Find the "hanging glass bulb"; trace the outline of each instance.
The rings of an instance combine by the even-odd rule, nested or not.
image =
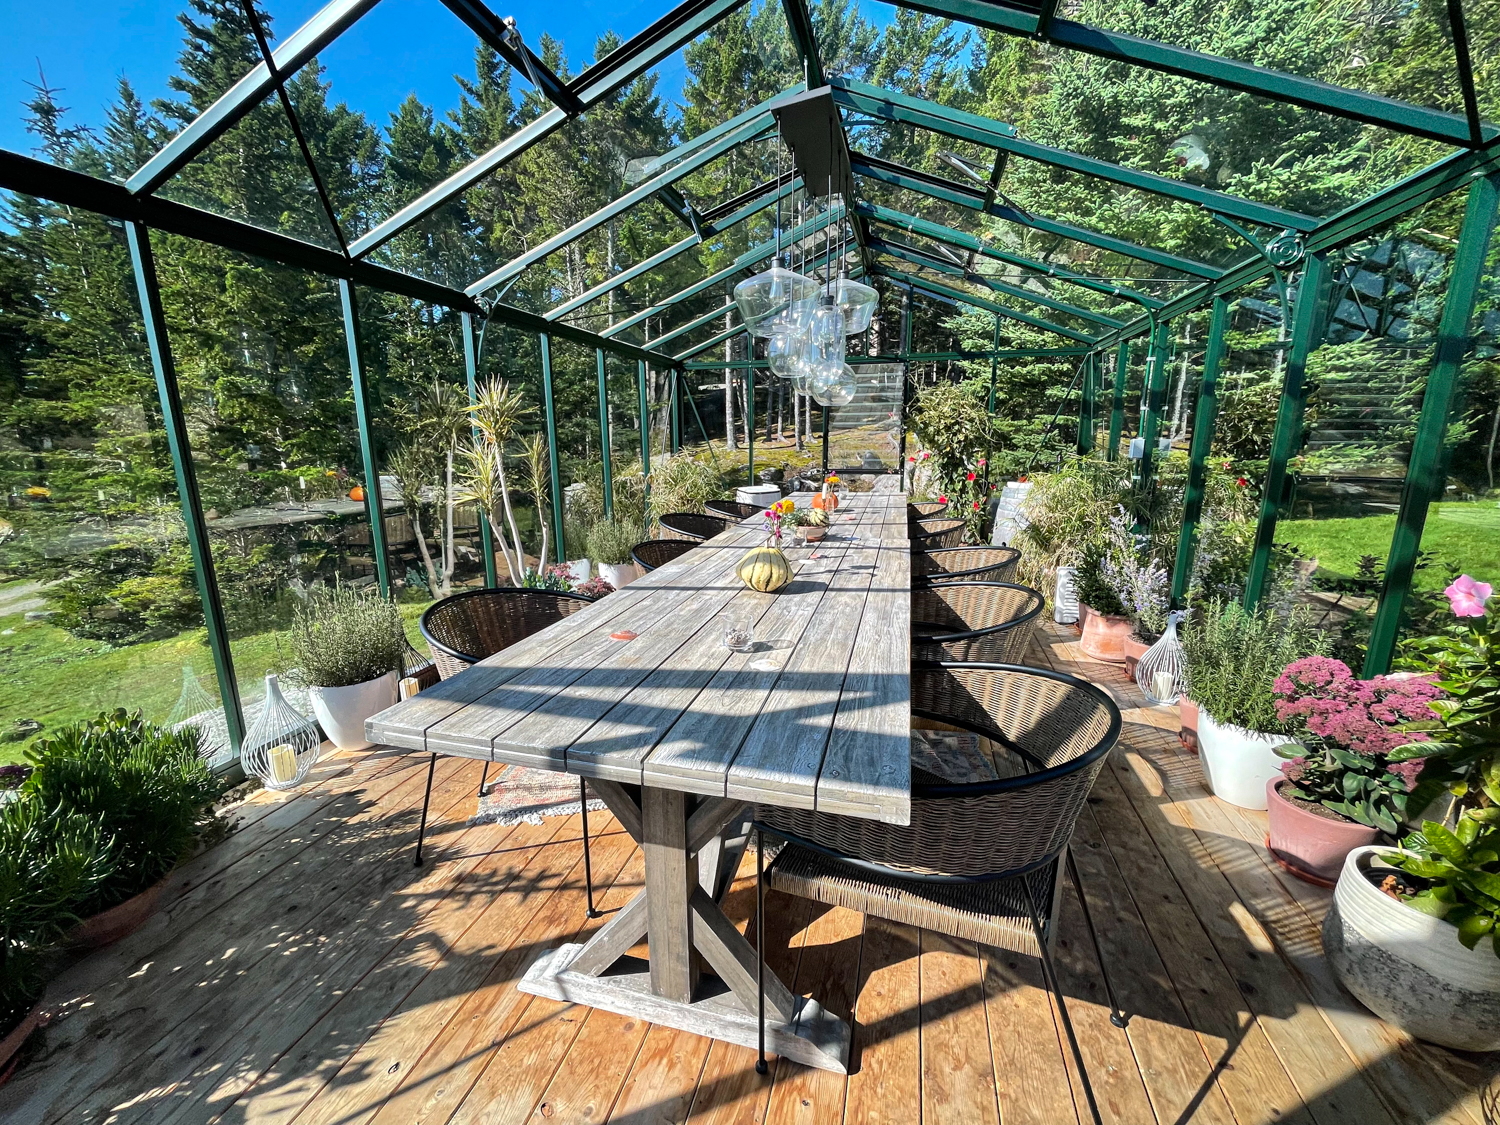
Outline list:
[[[768,339],[766,354],[769,367],[773,373],[782,378],[791,378],[795,364],[796,352],[801,340],[797,334],[783,324],[779,323],[777,329]]]
[[[800,313],[802,309],[815,305],[822,292],[818,281],[793,272],[775,261],[771,268],[742,282],[735,287],[733,294],[744,323],[753,336],[764,338],[773,334],[775,317],[789,312]]]
[[[823,297],[808,321],[808,336],[816,345],[825,346],[837,343],[841,353],[844,334],[844,325],[842,316],[831,298]]]
[[[824,406],[833,407],[845,406],[852,401],[857,391],[857,380],[855,374],[849,365],[841,363],[839,372],[832,375],[821,372],[809,380],[810,392],[815,401]]]
[[[844,319],[844,330],[846,335],[855,335],[869,328],[878,304],[878,293],[874,288],[841,276],[827,284],[824,292],[833,298]]]

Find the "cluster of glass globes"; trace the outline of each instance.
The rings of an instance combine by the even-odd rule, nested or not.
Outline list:
[[[847,405],[855,396],[857,384],[855,373],[846,362],[846,338],[868,329],[879,301],[876,290],[842,276],[825,283],[790,270],[777,261],[771,268],[735,286],[734,297],[744,322],[752,336],[765,339],[767,362],[773,373],[792,382],[797,392],[810,395],[819,404],[831,407]]]

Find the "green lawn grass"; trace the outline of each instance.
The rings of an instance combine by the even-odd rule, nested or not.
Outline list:
[[[1430,565],[1416,573],[1415,583],[1418,588],[1435,591],[1447,584],[1448,562],[1463,572],[1500,587],[1500,503],[1489,501],[1449,502],[1431,506],[1420,546],[1433,557]],[[1349,576],[1356,574],[1361,556],[1372,555],[1384,567],[1395,527],[1395,515],[1354,518],[1280,521],[1277,526],[1276,540],[1296,547],[1306,557],[1319,559],[1319,571]]]

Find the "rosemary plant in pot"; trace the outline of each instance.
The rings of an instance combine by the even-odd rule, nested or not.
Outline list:
[[[1331,641],[1313,625],[1309,611],[1298,608],[1284,615],[1268,605],[1249,613],[1236,604],[1213,599],[1184,635],[1188,693],[1199,706],[1198,729],[1200,760],[1208,784],[1216,796],[1243,808],[1265,810],[1267,782],[1280,776],[1281,759],[1275,752],[1296,729],[1293,721],[1279,718],[1273,689],[1275,681],[1287,665],[1304,656],[1326,654]]]
[[[1354,849],[1346,858],[1323,929],[1324,950],[1343,985],[1368,1008],[1415,1036],[1449,1047],[1480,1051],[1500,1050],[1500,612],[1486,606],[1493,588],[1464,575],[1445,590],[1458,622],[1442,634],[1409,642],[1403,648],[1415,670],[1432,675],[1446,696],[1429,704],[1435,719],[1423,725],[1427,739],[1399,749],[1421,755],[1421,780],[1443,783],[1454,798],[1442,822],[1427,820],[1396,849],[1376,845]]]
[[[1416,676],[1356,679],[1346,663],[1325,657],[1311,657],[1292,662],[1274,682],[1278,718],[1296,723],[1298,744],[1280,748],[1282,777],[1268,781],[1269,846],[1274,856],[1293,874],[1323,886],[1332,887],[1349,851],[1375,842],[1380,832],[1395,836],[1411,810],[1420,810],[1435,794],[1440,785],[1431,779],[1422,783],[1426,735],[1418,732],[1416,743],[1400,726],[1432,716],[1428,705],[1444,694],[1430,679]]]
[[[315,714],[326,735],[339,749],[362,749],[372,744],[365,738],[365,720],[396,703],[399,677],[405,646],[404,627],[397,605],[373,592],[361,592],[347,585],[310,590],[305,602],[296,609],[289,637],[298,676],[308,685]]]
[[[598,575],[616,591],[640,576],[631,558],[631,549],[640,538],[637,526],[619,518],[615,517],[598,520],[590,529],[586,538],[588,554],[598,565]]]

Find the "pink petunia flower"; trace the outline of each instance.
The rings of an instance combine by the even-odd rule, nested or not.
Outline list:
[[[1485,617],[1485,602],[1493,594],[1493,587],[1488,583],[1479,582],[1467,574],[1463,574],[1443,591],[1448,598],[1454,615],[1458,617]]]

